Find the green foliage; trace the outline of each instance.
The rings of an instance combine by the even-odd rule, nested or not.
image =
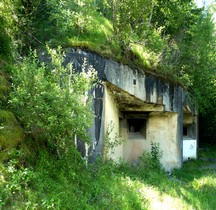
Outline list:
[[[93,1],[77,1],[79,0],[71,1],[64,0],[60,1],[53,0],[49,2],[51,7],[50,16],[50,21],[54,23],[57,26],[56,31],[57,35],[59,32],[60,36],[69,35],[69,33],[74,32],[79,34],[84,32],[91,23],[92,20],[91,15],[94,10],[94,6]],[[75,32],[74,28],[76,28]]]
[[[88,69],[84,60],[82,72],[78,73],[74,72],[71,65],[64,67],[62,66],[63,56],[56,51],[49,49],[52,60],[50,69],[44,64],[40,64],[35,53],[32,53],[30,57],[25,57],[22,62],[13,68],[13,81],[10,104],[13,111],[16,115],[21,123],[27,135],[35,140],[35,144],[46,143],[56,152],[66,152],[68,147],[74,147],[75,136],[78,136],[85,141],[87,141],[87,136],[86,129],[91,125],[92,119],[92,112],[90,108],[90,100],[87,100],[87,91],[91,88],[95,78],[95,72],[91,67]]]
[[[151,159],[157,162],[159,162],[162,157],[163,153],[160,149],[160,144],[159,143],[151,142],[151,150],[150,155],[151,153]]]
[[[184,164],[183,168],[173,171],[173,176],[168,176],[164,171],[153,168],[146,169],[138,165],[131,166],[123,161],[121,164],[116,164],[110,160],[103,163],[100,159],[94,164],[90,165],[86,168],[84,162],[79,158],[73,157],[74,165],[70,158],[59,159],[42,150],[38,156],[36,165],[33,167],[25,167],[22,162],[23,154],[15,150],[10,154],[10,160],[0,164],[0,201],[1,209],[86,209],[157,209],[159,206],[164,208],[187,209],[214,209],[215,205],[215,195],[216,179],[214,170],[202,168],[212,164],[203,159],[212,155],[215,157],[215,148],[211,148],[208,152],[201,152],[201,159],[189,161]],[[155,155],[154,148],[151,152]]]
[[[181,209],[212,209],[216,206],[214,197],[215,193],[215,176],[213,172],[201,169],[203,162],[192,161],[185,164],[182,170],[175,171],[173,178],[168,178],[165,172],[161,170],[159,160],[161,156],[159,145],[153,143],[151,152],[142,156],[137,164],[132,167],[126,163],[118,165],[109,160],[105,162],[100,161],[86,168],[75,148],[74,137],[78,136],[87,141],[86,129],[91,123],[92,115],[86,95],[93,82],[92,73],[75,73],[70,66],[65,67],[61,65],[63,56],[54,51],[50,50],[52,60],[51,64],[41,64],[35,54],[31,52],[27,58],[23,55],[29,54],[29,46],[33,48],[44,48],[46,41],[53,46],[76,47],[86,48],[124,63],[136,65],[143,69],[170,77],[178,78],[193,94],[204,117],[204,124],[208,126],[207,130],[214,134],[214,122],[216,122],[215,105],[215,29],[210,14],[199,9],[191,1],[161,0],[147,1],[133,0],[77,0],[73,1],[65,0],[37,1],[17,0],[3,0],[0,4],[0,63],[1,69],[0,86],[1,96],[8,92],[5,74],[1,72],[18,51],[23,56],[21,61],[17,61],[11,68],[13,76],[13,89],[10,102],[11,108],[23,126],[27,139],[27,150],[33,147],[44,148],[48,151],[36,153],[33,162],[34,168],[26,166],[31,162],[25,155],[23,164],[22,158],[16,156],[0,165],[0,208],[11,209],[119,209],[154,209],[151,193],[156,201],[161,202],[167,197]],[[3,126],[10,127],[16,135],[4,134],[4,143],[12,145],[15,139],[17,135],[23,134],[21,129],[14,129],[14,124],[0,122],[0,136],[2,141]],[[119,145],[118,138],[108,136],[107,151]],[[5,99],[0,108],[5,106]],[[204,139],[211,138],[206,134]],[[112,132],[110,126],[107,133]]]
[[[213,55],[209,57],[209,53],[205,51],[209,48],[209,43],[212,43],[213,31],[208,29],[214,25],[207,16],[190,1],[163,0],[145,1],[145,5],[142,0],[126,0],[122,1],[106,0],[98,0],[94,1],[78,0],[74,1],[64,0],[58,1],[54,0],[50,1],[45,1],[39,0],[32,2],[19,0],[15,1],[5,0],[2,8],[2,20],[4,21],[2,33],[5,39],[9,38],[5,45],[5,49],[8,48],[10,37],[14,38],[14,42],[22,52],[26,53],[31,45],[31,48],[44,47],[46,42],[55,46],[59,45],[81,47],[90,49],[99,53],[116,59],[120,59],[127,63],[131,60],[142,67],[154,70],[157,69],[157,73],[167,74],[180,76],[183,82],[188,82],[184,85],[193,84],[196,80],[193,79],[195,71],[197,75],[205,65],[207,70],[210,66],[207,58],[214,58]],[[197,59],[205,57],[202,67],[198,65]],[[201,39],[198,39],[201,31]],[[134,49],[134,45],[140,45]],[[13,27],[13,31],[8,29]],[[213,48],[209,51],[214,52]]]
[[[5,25],[3,18],[0,15],[0,32],[1,30],[0,37],[0,44],[1,42],[0,53],[1,57],[3,56],[7,56],[9,55],[11,51],[9,50],[11,50],[10,47],[11,42],[9,41],[11,41],[10,38],[5,30],[4,24]]]
[[[3,208],[9,206],[13,207],[13,206],[20,209],[27,208],[33,208],[37,206],[35,203],[31,203],[32,199],[35,195],[31,193],[30,188],[31,183],[35,175],[32,170],[33,169],[23,167],[18,160],[20,158],[21,154],[19,151],[15,150],[11,150],[10,154],[10,159],[6,164],[4,167],[2,164],[0,166],[1,170],[0,174],[1,178],[0,189],[1,193],[0,194],[0,208]]]
[[[89,206],[87,202],[87,197],[85,197],[85,193],[87,194],[88,190],[89,176],[86,172],[86,169],[84,163],[80,157],[81,156],[77,153],[72,152],[69,156],[65,156],[60,159],[50,155],[46,152],[41,152],[35,170],[34,188],[38,191],[36,191],[38,198],[38,207],[44,209],[50,208],[55,209],[62,209],[60,208],[69,209],[71,208],[76,209],[83,209]]]
[[[157,50],[158,45],[153,47],[153,45],[161,39],[159,33],[157,37],[156,33],[160,31],[154,29],[151,25],[151,20],[152,14],[156,1],[145,1],[145,6],[143,6],[143,1],[139,0],[134,1],[130,0],[126,0],[124,1],[115,1],[113,12],[113,23],[115,36],[117,37],[123,50],[126,50],[131,41],[137,41],[142,42],[142,45],[148,48],[149,47],[153,50],[151,51]]]
[[[160,147],[159,143],[157,143],[151,142],[151,151],[148,153],[144,152],[140,158],[139,156],[139,161],[141,173],[145,174],[148,171],[154,170],[159,171],[161,170],[160,159],[161,159],[163,154],[161,150],[160,151]]]
[[[2,108],[6,106],[7,102],[8,95],[10,90],[10,85],[6,78],[8,78],[4,72],[0,70],[0,99],[1,97],[0,104],[0,108]]]
[[[120,145],[123,144],[123,143],[125,140],[121,138],[117,132],[115,132],[115,125],[112,120],[108,125],[105,136],[104,140],[103,151],[103,158],[106,159],[108,158],[108,155],[110,152],[113,153],[113,149],[114,149]]]
[[[5,63],[8,63],[11,59],[15,53],[14,53],[16,42],[14,39],[15,34],[17,30],[16,23],[15,25],[16,19],[16,14],[14,10],[15,4],[17,3],[10,1],[12,0],[5,0],[0,3],[0,64],[1,68],[3,59]]]

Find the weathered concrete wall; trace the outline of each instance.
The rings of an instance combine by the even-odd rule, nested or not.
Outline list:
[[[126,139],[126,141],[123,146],[124,151],[123,156],[123,160],[132,164],[146,151],[150,151],[149,150],[150,145],[149,145],[147,140],[136,139],[130,140],[131,139]]]
[[[101,155],[102,153],[104,142],[104,118],[105,120],[104,113],[105,115],[104,106],[104,95],[105,89],[104,91],[104,86],[100,84],[99,84],[91,91],[92,101],[92,109],[95,116],[95,118],[92,126],[89,130],[88,132],[89,132],[91,140],[91,142],[88,153],[90,162],[94,162],[96,159],[96,157]]]
[[[163,167],[167,170],[171,170],[173,168],[177,168],[181,167],[182,157],[180,144],[177,142],[179,141],[178,136],[178,113],[168,112],[151,112],[147,120],[146,133],[146,137],[141,138],[140,135],[136,138],[131,139],[128,135],[128,129],[125,130],[126,141],[123,146],[124,150],[123,155],[123,159],[128,162],[132,163],[145,152],[151,152],[151,143],[159,143],[160,149],[163,153],[163,155],[161,159],[161,163]]]
[[[180,86],[169,85],[168,83],[160,81],[160,80],[140,73],[136,70],[132,69],[127,66],[122,65],[110,60],[106,60],[104,73],[105,73],[107,81],[108,81],[123,90],[141,100],[151,104],[160,104],[164,106],[164,111],[179,111],[179,97],[182,101],[182,96],[183,90]]]
[[[117,105],[113,98],[111,93],[105,84],[104,107],[105,105],[104,124],[104,141],[103,154],[104,152],[106,153],[104,158],[111,158],[116,161],[118,161],[121,156],[122,158],[123,152],[122,146],[117,146],[113,148],[112,147],[115,141],[118,141],[119,133],[119,110]],[[105,142],[108,141],[110,142]]]
[[[149,117],[149,127],[147,139],[152,142],[158,143],[160,144],[160,148],[163,152],[163,155],[161,159],[161,163],[166,170],[169,170],[173,168],[177,168],[181,167],[182,157],[181,147],[179,143],[178,134],[178,114],[173,112],[167,112],[163,113],[155,112],[156,113],[151,113]]]
[[[196,122],[196,116],[195,116],[190,113],[184,113],[183,118],[183,124],[187,125],[192,124]]]
[[[85,58],[88,65],[86,68],[91,65],[97,70],[98,76],[100,80],[107,81],[120,89],[141,100],[149,104],[161,105],[164,107],[164,111],[171,111],[178,112],[180,107],[182,108],[182,103],[186,94],[184,93],[183,88],[177,85],[170,84],[166,82],[160,80],[160,79],[145,75],[144,73],[141,73],[137,70],[108,59],[103,58],[96,54],[80,50],[76,50],[69,48],[66,55],[65,64],[72,61],[73,67],[80,72]]]
[[[197,143],[196,139],[192,140],[193,139],[188,139],[184,138],[183,143],[183,161],[186,161],[192,159],[196,159],[197,157]]]

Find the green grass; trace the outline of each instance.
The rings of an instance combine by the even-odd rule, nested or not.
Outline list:
[[[203,167],[209,165],[209,162],[201,159],[188,161],[184,164],[182,169],[175,170],[171,176],[168,176],[163,170],[150,168],[144,169],[140,166],[132,167],[124,163],[117,165],[111,161],[104,163],[98,160],[97,164],[85,166],[81,161],[75,162],[68,157],[65,161],[52,158],[45,153],[40,154],[35,167],[25,167],[19,161],[15,161],[16,157],[1,165],[0,176],[0,188],[2,193],[0,196],[2,209],[99,209],[173,209],[196,209],[211,210],[215,209],[216,203],[215,197],[216,193],[216,175],[214,170],[208,169],[204,170]],[[201,157],[208,155],[206,152],[202,152]]]

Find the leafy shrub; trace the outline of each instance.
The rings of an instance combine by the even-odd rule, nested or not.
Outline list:
[[[159,143],[157,143],[151,142],[151,151],[147,153],[148,152],[144,152],[143,154],[139,159],[140,168],[145,172],[149,171],[154,170],[158,171],[161,170],[160,160],[163,154],[161,150],[160,151]]]
[[[88,100],[87,95],[88,91],[92,86],[96,76],[94,71],[90,66],[88,69],[86,62],[84,62],[82,72],[80,73],[75,73],[70,63],[66,68],[62,66],[64,56],[58,51],[49,49],[52,60],[49,66],[39,62],[35,51],[29,57],[25,57],[22,62],[18,63],[12,70],[13,80],[10,104],[13,111],[16,115],[21,123],[27,135],[34,140],[37,145],[44,144],[53,152],[60,155],[68,151],[68,148],[75,147],[75,137],[77,136],[86,141],[88,140],[88,136],[86,130],[91,124],[93,115],[90,106],[90,100]]]
[[[116,132],[115,131],[115,125],[112,120],[108,125],[107,127],[105,136],[104,141],[103,154],[103,158],[108,158],[109,153],[113,154],[113,149],[117,147],[122,144],[125,140],[119,136],[120,135]]]
[[[21,208],[32,208],[34,205],[35,201],[33,201],[34,196],[33,195],[30,190],[30,187],[33,181],[34,177],[34,173],[32,169],[30,168],[26,168],[19,162],[19,158],[20,158],[22,154],[17,150],[11,150],[10,154],[9,154],[11,159],[6,163],[4,168],[1,164],[2,171],[0,174],[1,175],[3,179],[1,183],[0,184],[0,208],[14,206],[19,206],[21,210]]]

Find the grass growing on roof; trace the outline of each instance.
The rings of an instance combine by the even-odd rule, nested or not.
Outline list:
[[[100,54],[103,56],[118,59],[116,60],[120,59],[121,51],[121,50],[118,44],[114,39],[113,28],[112,23],[101,14],[95,11],[93,11],[90,18],[89,23],[85,25],[83,31],[80,31],[79,28],[77,30],[76,28],[70,33],[65,36],[61,36],[57,38],[51,40],[50,43],[55,46],[60,45],[64,46],[65,47],[74,47],[83,48]]]

